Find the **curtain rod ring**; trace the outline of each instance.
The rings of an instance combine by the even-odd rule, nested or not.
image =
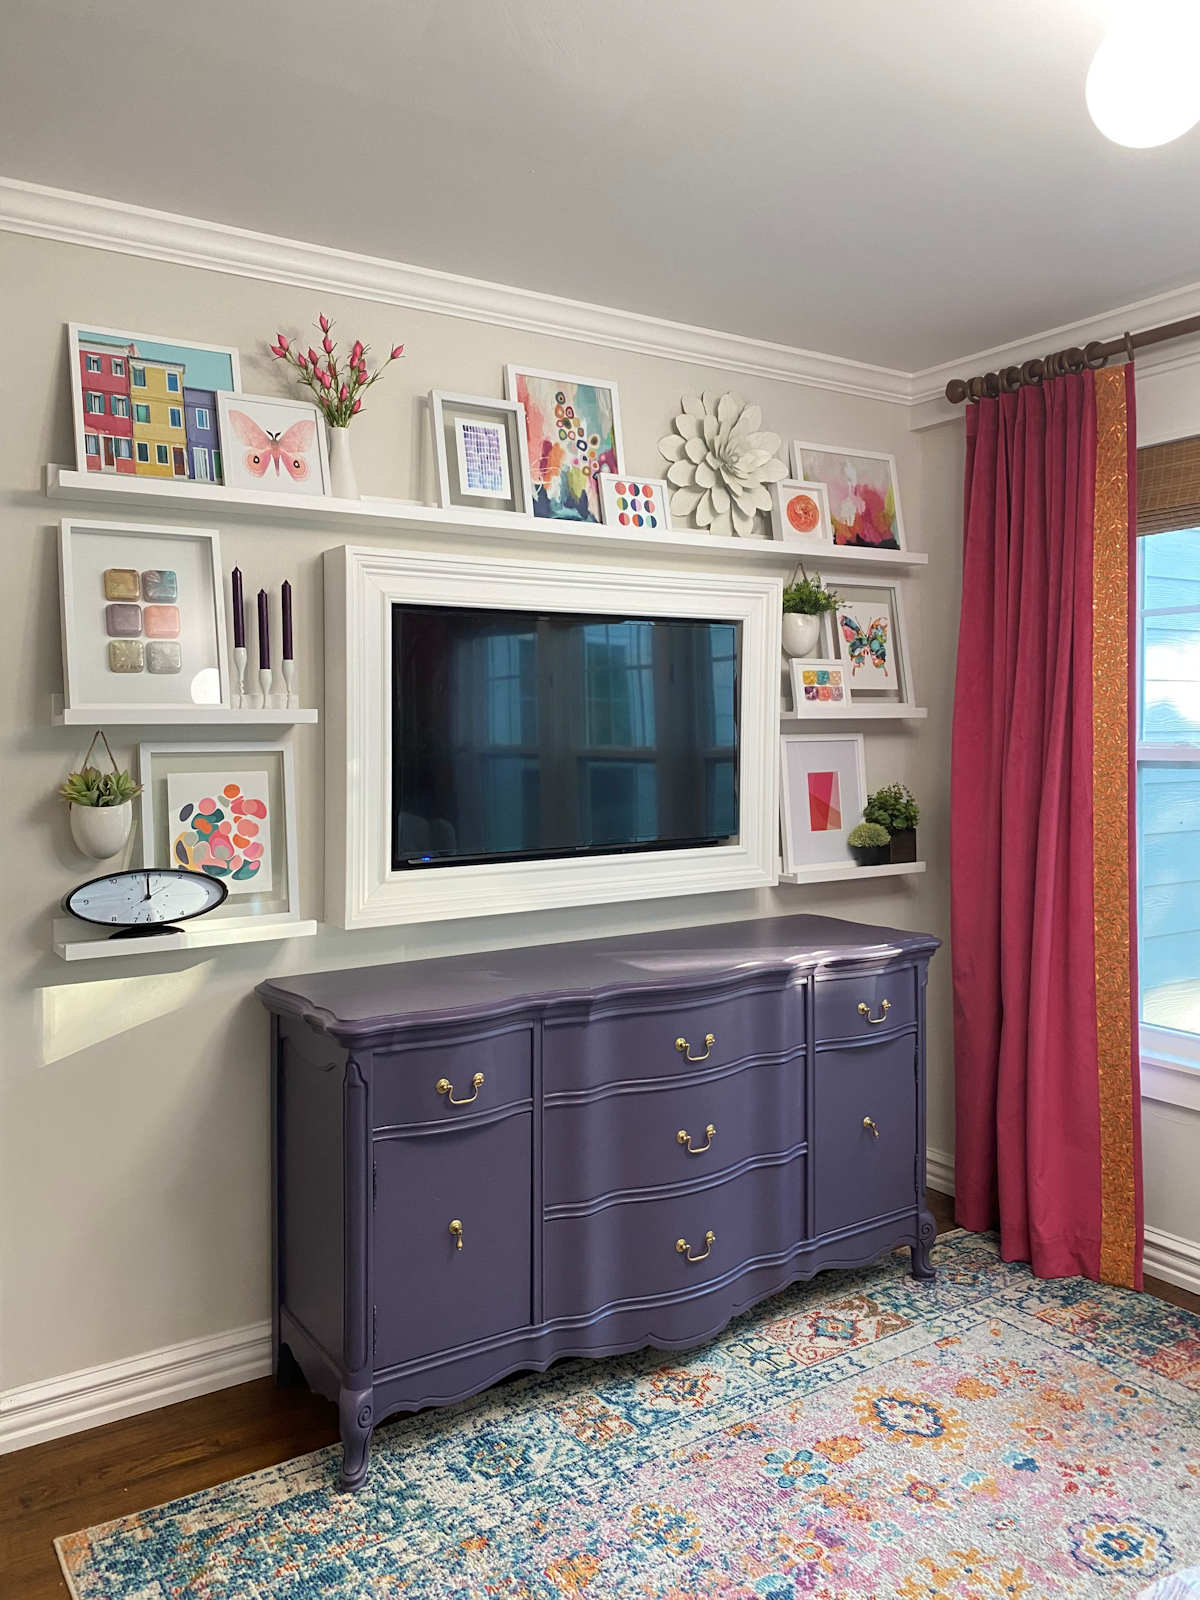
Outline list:
[[[1126,357],[1129,363],[1133,363],[1135,359],[1135,353],[1132,336],[1130,332],[1126,330],[1123,335],[1123,339]]]

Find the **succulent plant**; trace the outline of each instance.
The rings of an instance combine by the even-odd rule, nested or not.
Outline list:
[[[866,821],[880,824],[892,834],[917,828],[920,815],[919,805],[909,788],[902,783],[891,783],[869,795],[863,814]]]
[[[856,825],[847,835],[847,843],[850,847],[859,849],[880,848],[889,844],[890,836],[886,827],[872,821],[865,821]]]
[[[137,796],[142,788],[125,769],[105,773],[92,766],[86,766],[70,775],[57,791],[66,804],[87,807],[111,807],[123,804]]]

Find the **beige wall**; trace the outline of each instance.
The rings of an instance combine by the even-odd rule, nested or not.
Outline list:
[[[0,851],[5,916],[0,933],[0,1028],[3,1095],[0,1164],[0,1389],[254,1322],[268,1315],[267,1025],[252,988],[269,974],[785,911],[813,910],[947,933],[948,738],[957,609],[961,430],[909,433],[905,408],[556,339],[11,235],[0,235],[0,301],[7,306],[7,421],[0,433],[0,525],[6,626],[0,631],[0,722],[8,819]],[[53,788],[84,752],[90,730],[49,728],[49,697],[60,685],[54,521],[67,513],[41,495],[42,464],[74,461],[63,325],[69,318],[238,346],[247,390],[276,393],[285,377],[263,348],[276,329],[303,331],[321,308],[380,350],[402,338],[410,351],[373,393],[353,435],[359,479],[364,492],[433,499],[430,450],[421,398],[431,387],[499,395],[506,360],[607,375],[618,381],[630,467],[658,471],[657,445],[686,388],[727,386],[763,405],[766,425],[782,434],[896,451],[911,545],[932,555],[927,574],[904,581],[918,698],[931,709],[928,724],[868,736],[868,779],[910,781],[923,802],[922,848],[929,874],[864,888],[851,884],[634,904],[370,933],[323,932],[315,939],[92,964],[79,971],[49,953],[50,922],[58,898],[92,869],[74,850]],[[295,590],[302,698],[323,708],[320,553],[344,538],[317,528],[222,527],[224,566],[241,565],[250,592],[291,577]],[[303,915],[322,917],[322,727],[296,729]],[[952,1134],[949,967],[940,954],[930,984],[931,1145],[949,1149]],[[128,738],[113,740],[119,759],[134,757]]]

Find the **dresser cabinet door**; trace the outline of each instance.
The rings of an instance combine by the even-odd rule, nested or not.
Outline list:
[[[916,1147],[917,1099],[914,1038],[906,1036],[875,1045],[816,1053],[814,1125],[810,1148],[815,1166],[815,1230],[822,1235],[916,1205]]]
[[[374,1215],[374,1278],[376,1313],[376,1370],[530,1324],[532,1313],[532,1169],[531,1114],[520,1113],[495,1122],[415,1136],[375,1140],[377,1197]]]

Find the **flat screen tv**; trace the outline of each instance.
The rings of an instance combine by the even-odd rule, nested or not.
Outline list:
[[[399,603],[392,610],[392,870],[719,845],[738,834],[737,753],[739,624],[730,621],[505,611]]]

